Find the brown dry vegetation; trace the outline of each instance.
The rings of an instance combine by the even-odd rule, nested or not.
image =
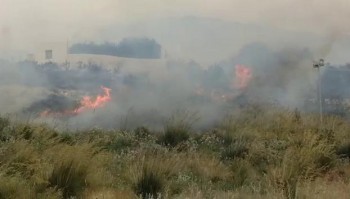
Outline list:
[[[82,132],[58,132],[44,125],[27,124],[12,122],[5,118],[0,119],[0,198],[125,198],[277,198],[347,198],[350,194],[350,165],[348,159],[350,155],[350,126],[347,121],[340,118],[329,116],[325,118],[324,124],[320,128],[317,116],[301,114],[297,111],[290,111],[272,107],[252,106],[227,117],[219,127],[207,132],[196,132],[190,129],[193,117],[166,124],[163,133],[150,132],[147,128],[142,127],[130,132],[95,129]]]

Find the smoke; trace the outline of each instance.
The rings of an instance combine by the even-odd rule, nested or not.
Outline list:
[[[9,80],[8,84],[20,86],[27,85],[33,93],[35,89],[42,89],[42,94],[31,94],[37,97],[33,99],[26,93],[11,97],[25,99],[28,103],[18,103],[16,111],[10,112],[22,115],[29,115],[39,121],[59,123],[63,126],[69,128],[87,128],[91,127],[116,128],[134,128],[143,125],[160,130],[166,119],[176,110],[186,110],[196,113],[200,118],[195,128],[207,128],[220,122],[226,114],[250,103],[277,102],[281,105],[292,108],[302,108],[310,93],[314,91],[316,79],[312,66],[313,55],[308,49],[286,48],[282,50],[275,50],[264,43],[253,43],[242,47],[238,54],[211,66],[206,69],[194,61],[169,60],[163,63],[164,71],[161,78],[149,75],[156,71],[150,69],[144,73],[130,72],[120,69],[127,66],[120,64],[114,69],[109,69],[105,66],[90,62],[73,64],[69,67],[53,63],[40,64],[33,62],[27,62],[13,63],[13,68],[19,68],[12,73],[18,75],[17,80]],[[81,112],[77,112],[87,95],[92,102],[96,96],[101,95],[101,85],[110,88],[110,100],[101,106]],[[11,100],[2,100],[0,104],[5,107]],[[144,62],[134,63],[138,67],[145,67]]]
[[[275,102],[290,108],[302,108],[305,100],[315,96],[317,73],[312,67],[312,61],[322,58],[332,62],[340,59],[340,53],[349,47],[348,26],[344,25],[349,17],[349,2],[344,0],[330,2],[325,0],[315,1],[290,0],[282,1],[274,0],[262,3],[256,0],[240,1],[219,0],[214,2],[197,0],[189,1],[182,0],[176,1],[161,0],[141,1],[109,0],[99,1],[85,0],[62,1],[52,0],[48,1],[0,0],[0,56],[16,60],[0,62],[0,90],[3,94],[0,98],[0,107],[3,113],[28,114],[43,121],[48,122],[46,118],[40,118],[40,113],[48,109],[54,112],[63,112],[77,108],[85,96],[97,96],[101,94],[101,86],[111,88],[111,101],[96,109],[79,114],[48,119],[59,120],[70,128],[87,128],[93,126],[112,128],[133,128],[140,125],[147,125],[156,128],[162,126],[162,121],[178,109],[188,109],[193,112],[197,112],[200,117],[197,128],[205,128],[219,122],[226,113],[250,102]],[[96,62],[72,63],[72,66],[53,63],[18,62],[27,53],[35,53],[40,43],[49,41],[80,42],[93,41],[97,43],[121,41],[127,37],[154,38],[153,45],[118,46],[122,53],[108,54],[132,58],[160,58],[160,44],[166,55],[159,60],[148,61],[141,59],[123,59],[119,63],[107,64]],[[332,93],[340,89],[324,87]],[[135,43],[136,40],[124,40],[124,44],[131,41]],[[342,61],[348,59],[345,52]],[[88,58],[94,60],[91,55],[83,55]],[[247,77],[242,79],[236,75],[242,75]],[[154,47],[154,52],[149,49]]]
[[[257,24],[263,27],[273,27],[283,30],[292,30],[297,33],[302,32],[309,32],[313,34],[324,36],[331,34],[335,31],[345,35],[349,35],[349,28],[346,24],[349,17],[349,11],[350,6],[348,0],[337,0],[333,1],[323,0],[283,0],[273,0],[266,2],[255,0],[219,0],[214,2],[206,0],[179,0],[175,1],[165,0],[136,1],[118,0],[105,0],[101,1],[85,0],[63,0],[33,1],[29,2],[25,0],[0,0],[0,37],[1,49],[10,47],[14,51],[33,50],[40,43],[50,41],[57,41],[76,40],[81,41],[94,40],[102,41],[111,39],[101,36],[108,27],[114,27],[120,30],[122,25],[138,26],[153,21],[170,17],[176,17],[193,16],[218,19],[231,22],[237,22],[241,24]],[[139,32],[135,32],[134,29],[122,30],[131,35],[139,34],[143,36],[152,31],[152,27],[145,27]],[[186,39],[186,29],[182,35],[177,34],[178,39]],[[259,39],[269,36],[259,31]],[[225,25],[223,31],[230,28],[229,24]],[[197,36],[202,37],[203,32]],[[215,33],[214,37],[221,34]],[[281,43],[284,40],[278,39]],[[121,38],[112,38],[116,40]]]
[[[161,64],[164,69],[160,79],[153,75],[156,69],[149,68],[143,72],[129,72],[123,68],[127,67],[127,61],[118,63],[114,69],[93,62],[81,63],[73,63],[69,66],[50,62],[43,64],[32,62],[2,62],[4,78],[1,79],[1,89],[5,94],[0,99],[0,105],[3,109],[3,113],[13,113],[27,117],[31,117],[37,121],[55,124],[59,123],[61,127],[77,129],[95,127],[132,129],[139,126],[146,126],[156,129],[162,128],[166,119],[176,110],[187,110],[198,115],[199,119],[195,127],[200,129],[215,126],[227,114],[251,103],[275,103],[292,109],[297,108],[303,110],[306,100],[316,97],[316,88],[317,72],[312,66],[314,56],[310,49],[304,48],[288,47],[277,49],[270,47],[266,43],[255,42],[242,47],[237,54],[207,68],[194,61],[168,60]],[[102,96],[101,85],[110,88],[110,99],[101,106],[81,112],[74,111],[85,104],[81,103],[88,97],[90,101],[94,101],[98,95]],[[341,92],[344,86],[324,87],[325,94]],[[146,67],[147,60],[133,63],[134,67]],[[334,80],[334,75],[329,75],[324,81],[328,82]]]

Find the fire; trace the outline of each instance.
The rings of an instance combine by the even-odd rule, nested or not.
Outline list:
[[[235,69],[235,73],[236,77],[234,86],[239,89],[243,89],[247,87],[252,77],[252,72],[250,68],[246,66],[242,65],[238,64],[240,65],[236,65]]]
[[[93,109],[99,108],[104,106],[107,102],[111,101],[111,98],[110,93],[111,89],[102,86],[101,88],[103,89],[104,93],[104,95],[98,95],[95,100],[91,100],[93,99],[89,96],[84,96],[82,100],[80,102],[81,106],[73,111],[76,113],[80,113],[84,111],[84,110]]]
[[[90,96],[83,96],[83,97],[80,101],[80,106],[77,108],[73,110],[66,110],[62,112],[53,112],[49,110],[47,110],[43,111],[40,115],[42,117],[51,116],[55,117],[65,115],[76,115],[88,110],[94,110],[97,108],[99,108],[105,106],[105,104],[111,101],[111,89],[106,87],[101,86],[101,88],[104,92],[104,94],[103,95],[99,95],[94,99]]]

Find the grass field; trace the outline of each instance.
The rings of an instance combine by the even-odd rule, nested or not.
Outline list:
[[[324,119],[324,123],[320,127],[317,115],[310,115],[274,107],[251,106],[229,116],[216,128],[203,132],[198,132],[191,128],[197,117],[185,111],[178,112],[165,123],[163,132],[151,132],[145,127],[140,127],[128,132],[118,130],[108,131],[101,129],[94,129],[78,132],[60,132],[44,125],[18,122],[2,117],[0,123],[0,198],[113,198],[264,198],[268,199],[275,198],[303,198],[307,199],[346,198],[350,197],[350,167],[348,159],[350,155],[350,125],[344,119],[328,116]]]

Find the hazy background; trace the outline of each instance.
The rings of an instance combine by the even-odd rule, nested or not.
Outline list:
[[[7,60],[0,63],[1,91],[8,94],[0,96],[0,108],[6,112],[18,112],[35,104],[46,103],[54,89],[58,89],[67,84],[67,88],[93,95],[97,94],[101,83],[112,88],[113,101],[102,109],[68,119],[76,127],[95,125],[111,127],[123,127],[123,118],[134,117],[135,126],[145,124],[144,118],[151,119],[150,124],[159,124],[158,119],[168,116],[175,108],[189,108],[200,113],[203,126],[216,122],[224,113],[228,104],[210,101],[198,102],[189,98],[202,86],[220,98],[222,94],[244,96],[259,100],[276,101],[285,106],[291,108],[302,108],[305,100],[316,96],[316,86],[317,74],[312,67],[312,61],[323,58],[334,66],[349,62],[350,46],[350,28],[347,24],[350,14],[350,2],[346,0],[271,0],[267,1],[251,0],[100,0],[0,0],[0,58]],[[117,57],[81,55],[70,56],[71,60],[79,61],[92,58],[105,63],[110,61],[115,67],[121,67],[122,73],[113,73],[102,64],[102,70],[58,69],[49,65],[43,70],[36,70],[36,66],[15,63],[24,59],[28,53],[35,53],[48,43],[66,45],[93,42],[100,44],[106,42],[119,43],[125,38],[149,38],[156,41],[162,48],[162,58],[153,60],[131,59],[124,59]],[[234,72],[236,64],[244,64],[252,70],[253,77],[247,89],[241,92],[230,87],[237,77]],[[337,91],[347,90],[347,83],[340,87],[334,86]],[[125,90],[119,89],[122,84],[130,84],[130,80],[132,86]],[[130,79],[130,73],[137,74]],[[332,77],[338,79],[338,73]]]
[[[212,62],[237,52],[244,42],[259,40],[272,41],[284,44],[288,42],[298,45],[311,45],[312,40],[317,40],[321,52],[322,56],[329,55],[329,59],[334,62],[345,62],[344,56],[350,52],[345,50],[350,46],[349,34],[350,28],[346,23],[350,16],[350,2],[346,0],[272,0],[266,1],[250,0],[122,0],[29,0],[0,0],[0,48],[7,51],[26,52],[36,47],[40,42],[55,41],[103,41],[110,40],[117,41],[128,35],[144,35],[152,37],[159,41],[172,56],[200,59],[204,62]],[[202,42],[208,42],[203,51]],[[333,44],[333,52],[330,51],[330,44]],[[200,50],[198,52],[194,51],[194,47]],[[301,43],[295,43],[296,39]]]

